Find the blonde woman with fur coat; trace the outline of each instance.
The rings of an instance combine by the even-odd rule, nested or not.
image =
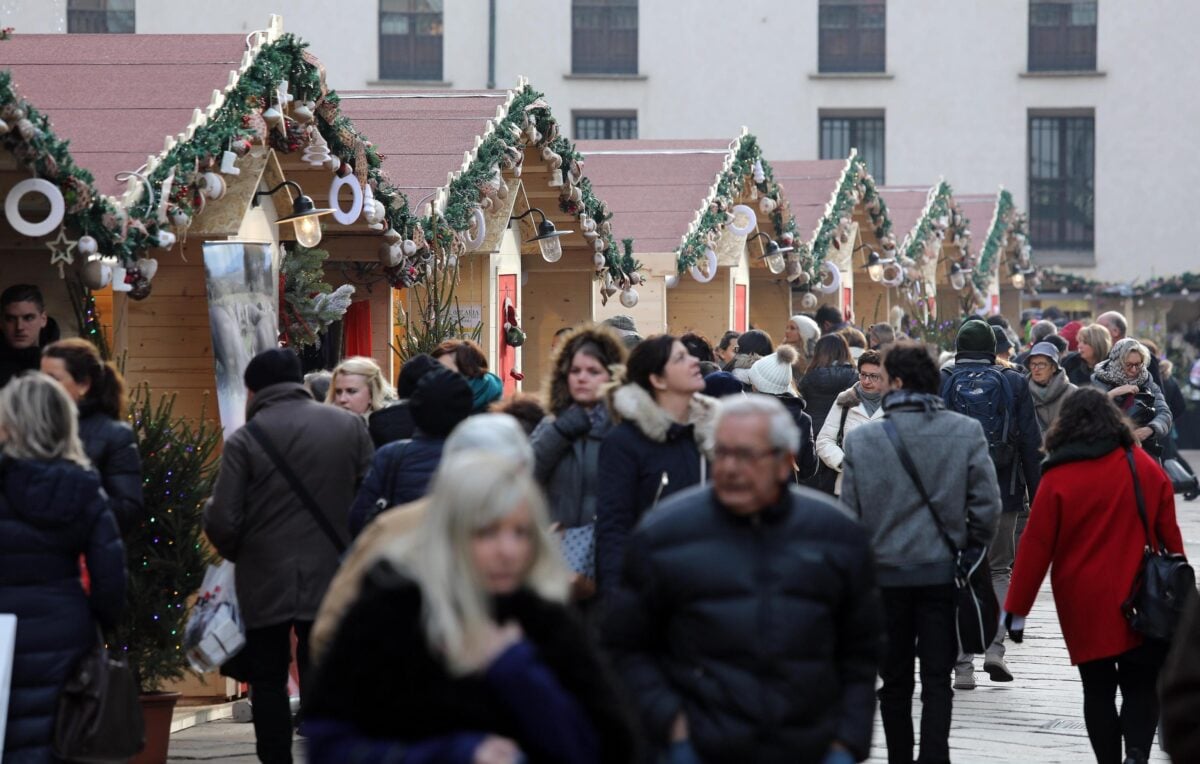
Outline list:
[[[598,590],[609,595],[618,585],[626,540],[643,514],[669,495],[706,481],[708,467],[703,445],[710,441],[717,401],[699,393],[705,387],[698,360],[672,335],[658,335],[645,339],[631,352],[626,369],[626,383],[610,391],[610,411],[618,423],[605,437],[599,453],[599,483],[596,540]]]

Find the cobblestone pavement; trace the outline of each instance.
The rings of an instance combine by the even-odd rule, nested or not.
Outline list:
[[[980,762],[1006,762],[1012,764],[1056,764],[1094,762],[1083,724],[1081,687],[1077,670],[1070,664],[1058,624],[1047,578],[1028,622],[1024,644],[1008,644],[1006,659],[1016,678],[1008,684],[992,684],[981,670],[976,672],[977,690],[956,693],[950,742],[952,759],[960,764]],[[255,762],[253,725],[222,720],[195,727],[173,734],[169,762]],[[1200,560],[1200,500],[1185,503],[1177,496],[1177,512],[1190,560]],[[882,727],[877,717],[871,763],[886,763],[886,750]],[[1150,761],[1167,763],[1168,757],[1156,747]],[[1185,452],[1192,465],[1200,465],[1200,451]],[[297,762],[303,762],[303,743],[298,740],[294,748]],[[920,714],[920,699],[914,699],[914,714]]]

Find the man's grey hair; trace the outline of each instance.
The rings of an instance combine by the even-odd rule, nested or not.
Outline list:
[[[1119,340],[1128,336],[1128,323],[1125,317],[1120,313],[1116,311],[1108,311],[1097,317],[1096,321],[1103,325],[1110,324],[1117,329],[1120,334]]]
[[[1044,340],[1048,337],[1058,333],[1057,327],[1052,321],[1046,320],[1040,320],[1034,325],[1031,333],[1032,339],[1032,343],[1035,344]]]
[[[455,428],[445,442],[443,452],[443,462],[454,454],[470,451],[483,451],[504,455],[531,474],[535,464],[533,449],[520,423],[512,415],[501,413],[487,413],[469,417]]]
[[[749,394],[741,396],[732,396],[721,399],[715,416],[712,447],[719,445],[716,435],[725,419],[735,417],[762,416],[769,420],[769,436],[771,445],[779,450],[795,455],[800,437],[800,431],[791,415],[781,402],[772,396],[760,394]]]

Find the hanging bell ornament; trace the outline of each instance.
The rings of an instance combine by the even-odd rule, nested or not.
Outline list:
[[[94,255],[98,250],[98,245],[96,239],[89,235],[83,235],[77,242],[77,250],[81,255],[86,256]]]
[[[626,308],[631,309],[635,307],[638,303],[639,297],[637,290],[632,287],[630,287],[622,291],[619,299],[621,304]]]
[[[111,266],[104,263],[98,259],[87,261],[82,269],[81,275],[85,284],[89,289],[96,290],[102,289],[106,287],[112,282],[113,274]]]

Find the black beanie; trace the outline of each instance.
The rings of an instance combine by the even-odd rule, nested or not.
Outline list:
[[[423,434],[435,438],[446,438],[457,425],[468,417],[473,409],[473,393],[465,377],[438,364],[439,368],[430,369],[419,379],[411,396],[409,405],[414,423]]]
[[[408,359],[403,365],[398,376],[397,385],[397,396],[401,399],[411,398],[419,379],[432,369],[442,365],[429,354],[422,353]]]
[[[972,319],[964,323],[959,330],[956,340],[956,351],[964,351],[985,352],[995,355],[996,349],[996,338],[991,326],[980,320]]]
[[[243,377],[246,388],[252,392],[256,392],[268,386],[285,382],[303,383],[303,374],[300,358],[293,350],[286,348],[272,348],[255,355],[245,369]]]
[[[1001,354],[1012,349],[1012,344],[1007,333],[1003,327],[999,326],[991,326],[994,334],[997,354]]]

